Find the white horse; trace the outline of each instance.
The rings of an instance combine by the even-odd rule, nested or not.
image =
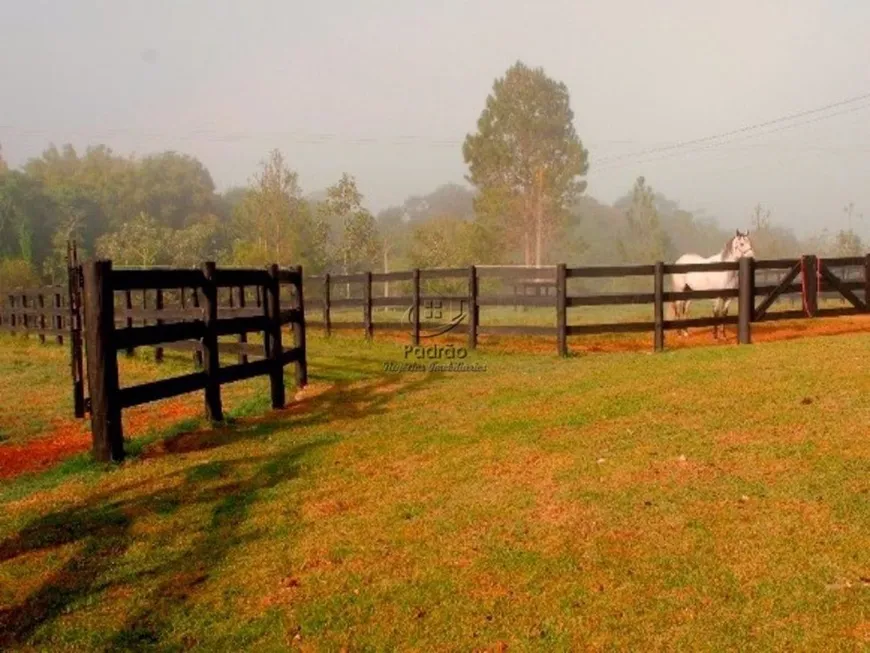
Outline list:
[[[698,271],[671,274],[672,290],[676,292],[695,290],[700,291],[705,290],[734,289],[738,287],[738,271]],[[753,247],[748,232],[743,233],[738,229],[736,235],[729,240],[720,252],[712,256],[705,258],[695,254],[686,254],[677,259],[676,265],[685,264],[727,262],[733,262],[745,257],[754,257]],[[713,301],[713,318],[726,317],[732,298],[717,297]],[[686,319],[691,300],[674,300],[672,309],[676,320]],[[718,327],[722,326],[722,336],[725,336],[725,326],[716,324],[714,328],[714,338],[718,338]],[[684,328],[680,332],[683,336],[688,336],[688,329]]]

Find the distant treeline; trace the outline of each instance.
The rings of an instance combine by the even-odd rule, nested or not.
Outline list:
[[[182,153],[166,152],[140,158],[122,157],[101,144],[80,154],[68,145],[59,150],[53,146],[15,171],[0,163],[0,288],[63,280],[67,239],[76,239],[83,256],[95,254],[112,258],[116,265],[195,265],[213,259],[224,265],[301,264],[312,274],[434,267],[523,262],[523,251],[496,241],[481,221],[476,219],[475,191],[456,184],[441,185],[428,195],[409,198],[402,204],[371,215],[352,176],[344,175],[333,187],[306,197],[280,153],[273,150],[249,185],[217,193],[210,173],[200,161]],[[642,178],[625,196],[610,207],[585,194],[576,199],[545,251],[545,261],[578,264],[648,262],[657,259],[671,260],[687,250],[712,255],[731,236],[712,219],[695,217],[649,187]],[[845,233],[801,243],[788,228],[777,226],[760,210],[747,218],[758,255],[769,258],[811,251],[826,255],[853,255],[864,250],[856,236]]]

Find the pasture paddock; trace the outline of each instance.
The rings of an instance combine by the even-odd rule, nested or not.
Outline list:
[[[469,356],[487,367],[480,374],[386,374],[382,362],[403,359],[399,343],[311,333],[308,339],[310,382],[291,406],[267,414],[270,384],[264,376],[227,387],[225,425],[211,425],[201,417],[201,396],[187,395],[124,411],[131,455],[109,473],[83,454],[45,472],[6,479],[0,490],[0,646],[9,649],[201,648],[206,650],[345,649],[522,649],[859,650],[869,642],[870,501],[867,473],[870,376],[856,363],[870,356],[870,336],[866,333],[733,348],[684,348],[661,357],[619,353],[568,365],[554,357],[480,349]],[[62,348],[4,335],[0,340],[0,377],[13,404],[33,402],[37,379],[48,394],[69,395]],[[167,351],[162,364],[143,354],[119,358],[120,369],[142,381],[176,373],[190,364],[185,353]],[[167,413],[184,421],[157,421]]]

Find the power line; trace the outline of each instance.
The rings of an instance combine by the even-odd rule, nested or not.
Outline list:
[[[708,142],[728,137],[806,116],[818,113],[864,100],[870,99],[870,93],[860,95],[820,107],[791,114],[763,122],[746,126],[730,131],[685,141],[678,142],[667,146],[648,149],[616,156],[601,162],[607,163],[635,156],[641,156],[679,149],[684,147]]]
[[[749,139],[780,132],[818,122],[839,116],[870,108],[870,103],[818,117],[813,119],[785,125],[779,128],[745,135],[743,137],[710,144],[700,148],[682,149],[678,151],[672,151],[661,156],[644,159],[625,161],[623,157],[615,157],[602,160],[603,165],[590,169],[597,172],[621,168],[627,165],[634,165],[652,162],[677,156],[716,149],[720,149],[725,146]],[[841,148],[846,150],[851,149],[855,151],[866,151],[866,148],[852,146],[852,148]],[[734,135],[746,132],[749,128],[744,128],[730,133]],[[706,142],[711,140],[715,137],[706,137],[702,139],[696,139],[697,142]],[[676,149],[673,147],[656,149],[655,151],[663,151]],[[783,120],[775,120],[767,124],[775,124]],[[812,149],[812,146],[805,146],[806,149]],[[724,136],[720,135],[714,138],[721,138]]]

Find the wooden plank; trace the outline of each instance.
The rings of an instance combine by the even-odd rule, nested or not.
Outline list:
[[[274,361],[270,359],[264,358],[245,364],[236,364],[221,368],[218,376],[221,384],[225,384],[232,383],[260,376],[265,376],[269,375],[274,367]]]
[[[266,291],[267,316],[269,324],[264,334],[269,343],[268,351],[271,400],[272,409],[279,409],[284,407],[286,401],[282,360],[283,348],[281,330],[281,319],[280,315],[281,309],[281,285],[279,279],[279,268],[277,264],[272,264],[269,269],[270,283],[264,287]]]
[[[780,259],[758,260],[755,261],[755,270],[779,270],[790,269],[799,264],[801,260],[793,258],[789,258],[787,259]]]
[[[298,268],[286,268],[284,269],[279,269],[278,276],[279,283],[297,286],[302,283],[302,278],[300,275]]]
[[[216,334],[219,336],[260,331],[264,331],[270,325],[263,315],[251,315],[253,316],[218,319],[215,325]]]
[[[113,290],[141,290],[163,288],[201,287],[205,281],[202,271],[190,269],[120,269],[114,271],[112,276]]]
[[[325,334],[327,337],[331,335],[331,305],[330,296],[331,288],[330,276],[327,272],[324,279],[323,294],[323,323]]]
[[[556,336],[558,332],[556,327],[534,326],[523,326],[479,325],[479,333],[489,335],[527,335]],[[572,327],[566,327],[566,333],[569,334]]]
[[[270,280],[267,271],[263,269],[249,268],[239,269],[235,268],[216,268],[214,282],[217,287],[257,286],[266,284]]]
[[[361,283],[365,281],[365,275],[360,273],[360,274],[332,275],[330,275],[330,281],[332,284],[347,283]]]
[[[370,341],[373,337],[372,322],[372,272],[365,272],[365,281],[363,285],[363,321],[365,325],[365,338]]]
[[[116,352],[112,345],[114,327],[112,281],[113,274],[111,260],[89,261],[84,267],[84,303],[86,324],[88,385],[91,403],[92,451],[94,458],[101,462],[117,462],[123,460],[124,454],[121,414],[122,406],[119,393],[119,380]]]
[[[294,347],[294,348],[285,350],[282,354],[281,361],[283,365],[298,363],[304,359],[303,353],[303,349],[299,347]]]
[[[476,349],[478,340],[479,311],[478,296],[478,278],[476,266],[472,265],[468,271],[468,294],[469,318],[467,332],[467,342],[469,349]]]
[[[308,384],[307,347],[307,337],[304,317],[305,311],[305,304],[303,282],[304,277],[302,266],[297,266],[296,270],[298,278],[295,295],[297,304],[293,310],[296,315],[292,321],[293,325],[294,345],[293,351],[295,355],[297,389],[302,388]],[[282,365],[287,365],[286,354],[282,359]]]
[[[424,280],[453,279],[466,278],[467,274],[467,268],[435,268],[431,269],[419,269],[419,279]],[[413,280],[413,272],[412,274],[412,282]]]
[[[205,392],[206,419],[217,422],[223,421],[223,416],[219,375],[220,369],[219,353],[217,335],[217,286],[212,282],[216,267],[214,262],[206,262],[203,266],[202,272],[203,276],[202,288],[204,312],[204,325],[202,339],[202,350],[203,370],[206,380],[204,387]]]
[[[205,372],[195,372],[186,375],[164,379],[148,383],[124,388],[120,390],[121,405],[127,408],[168,398],[204,389],[207,382],[207,378]]]
[[[565,264],[559,264],[556,271],[556,285],[557,289],[556,306],[557,334],[557,351],[560,356],[564,357],[568,355],[567,336],[567,272]]]
[[[664,301],[697,300],[723,298],[735,298],[739,297],[739,287],[732,289],[724,289],[680,291],[674,292],[671,291],[663,293]]]
[[[374,283],[380,282],[405,281],[411,281],[413,277],[413,272],[409,270],[407,271],[403,271],[383,273],[373,273],[372,278]]]
[[[416,267],[413,271],[412,282],[413,322],[412,341],[413,345],[418,346],[420,342],[421,316],[420,314],[421,306],[421,270]]]
[[[802,292],[802,285],[793,283],[784,285],[773,285],[755,286],[755,294],[757,298],[761,296],[765,297],[775,292],[777,293],[777,297],[784,295],[798,293]]]
[[[114,334],[113,343],[115,351],[140,347],[151,346],[178,341],[196,339],[203,337],[205,330],[205,325],[203,321],[198,321],[172,323],[139,327],[117,329]]]
[[[664,273],[669,274],[695,272],[734,271],[738,271],[738,263],[735,261],[728,261],[724,262],[699,263],[679,264],[671,264],[665,265]]]
[[[568,278],[595,278],[616,277],[639,276],[651,276],[654,272],[654,265],[621,265],[619,266],[589,266],[572,268],[568,268],[566,272]]]
[[[738,344],[751,344],[751,324],[753,320],[755,293],[754,283],[755,279],[754,262],[752,258],[741,258],[739,262],[738,282],[739,286],[738,305]]]
[[[280,311],[280,321],[281,325],[296,324],[302,322],[302,312],[297,308],[291,308],[289,309],[284,309]]]
[[[865,256],[850,256],[848,257],[825,257],[819,260],[826,266],[831,267],[862,267],[865,263]]]
[[[574,296],[566,298],[568,307],[585,306],[622,305],[650,304],[655,302],[655,293],[620,293],[618,294],[608,294],[596,295]]]
[[[664,307],[665,303],[664,280],[665,275],[664,271],[665,267],[663,262],[659,261],[654,265],[654,290],[653,294],[654,314],[654,352],[660,352],[664,350],[665,335],[664,320]]]

